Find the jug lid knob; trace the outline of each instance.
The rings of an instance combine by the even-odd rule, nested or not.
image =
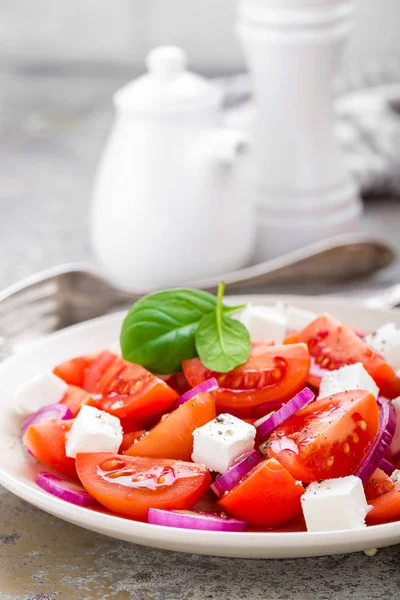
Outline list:
[[[164,79],[171,79],[185,71],[187,67],[187,55],[181,48],[174,46],[161,46],[150,51],[147,57],[146,61],[148,69],[151,73]]]

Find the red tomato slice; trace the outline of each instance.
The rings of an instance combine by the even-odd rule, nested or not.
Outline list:
[[[374,498],[368,498],[368,504],[372,507],[366,517],[367,524],[374,524],[397,520],[400,518],[400,478],[395,482],[390,482],[393,484],[390,490]],[[385,487],[389,487],[388,482]]]
[[[128,362],[118,356],[108,368],[97,385],[98,392],[102,395],[102,399],[96,402],[97,407],[120,418],[123,429],[129,431],[142,428],[142,420],[149,421],[153,416],[163,414],[174,402],[179,395],[164,382],[142,367]]]
[[[146,522],[149,508],[156,508],[170,510],[190,509],[206,492],[210,486],[211,478],[205,466],[180,461],[128,456],[109,453],[77,454],[76,465],[79,478],[87,491],[100,503],[113,512]]]
[[[306,344],[280,345],[273,346],[262,344],[253,345],[249,359],[246,363],[225,374],[212,372],[205,368],[198,358],[183,361],[183,369],[186,377],[192,387],[196,386],[211,377],[215,377],[221,387],[216,392],[217,411],[222,412],[231,412],[242,417],[256,417],[267,412],[265,404],[287,401],[303,388],[307,381],[310,362],[308,350]]]
[[[65,449],[66,435],[72,427],[73,420],[53,420],[34,424],[29,427],[24,437],[24,443],[38,461],[64,475],[72,477],[77,477],[75,466],[75,460],[66,456]]]
[[[161,420],[151,431],[146,433],[127,450],[126,454],[133,456],[145,456],[157,458],[170,458],[190,461],[193,448],[193,431],[212,420],[216,417],[216,412],[214,394],[207,392],[198,394],[192,399],[181,405],[171,413],[164,416]]]
[[[131,432],[123,434],[123,440],[119,449],[119,454],[123,453],[131,447],[135,440],[136,440],[140,439],[145,432],[144,430],[138,430],[136,431]]]
[[[83,388],[83,386],[86,369],[90,366],[98,354],[90,354],[77,357],[68,360],[58,365],[53,369],[53,373],[68,384]]]
[[[391,491],[394,486],[393,482],[387,474],[382,470],[378,468],[364,485],[364,488],[367,501],[373,500]]]
[[[361,390],[356,390],[337,394],[333,396],[317,400],[313,402],[288,419],[272,433],[267,443],[268,455],[277,459],[296,479],[308,483],[318,480],[346,476],[353,473],[377,434],[379,422],[379,414],[377,402],[371,393]]]
[[[305,491],[303,486],[280,464],[274,458],[263,461],[258,465],[230,491],[226,493],[218,503],[224,511],[235,518],[242,519],[256,527],[273,527],[284,523],[294,518],[301,510],[300,498]]]
[[[174,390],[180,395],[182,395],[191,389],[191,387],[187,381],[183,372],[173,374],[169,375],[155,375],[164,381]]]
[[[383,358],[364,343],[352,328],[342,324],[336,319],[328,315],[323,315],[312,322],[298,334],[299,341],[307,344],[312,358],[315,362],[320,371],[309,379],[310,384],[318,387],[322,376],[327,370],[335,370],[345,365],[361,362],[367,371],[375,381],[384,396],[391,399],[400,393],[400,380],[396,375],[393,369],[387,364]]]
[[[106,349],[105,351],[101,352],[85,370],[83,380],[83,388],[89,392],[96,394],[98,391],[98,385],[104,374],[115,360],[117,356]]]
[[[73,385],[69,385],[68,389],[66,393],[60,403],[67,405],[71,412],[74,417],[77,415],[82,405],[96,405],[92,397],[88,392],[83,389]]]

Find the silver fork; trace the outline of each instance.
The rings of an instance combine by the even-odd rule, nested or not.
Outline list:
[[[21,281],[0,292],[0,360],[14,352],[23,345],[53,331],[127,307],[147,292],[129,293],[118,290],[105,280],[92,266],[84,264],[69,264],[48,269]],[[357,235],[332,239],[289,254],[284,257],[238,271],[223,277],[228,291],[247,286],[296,279],[307,279],[310,275],[319,279],[326,275],[330,278],[347,277],[369,273],[391,262],[393,254],[390,248],[365,235]],[[390,291],[381,292],[360,301],[382,308],[394,306],[400,302],[400,285]],[[193,283],[192,287],[215,290],[220,277]]]
[[[23,344],[65,327],[123,308],[132,303],[138,296],[120,291],[113,287],[88,264],[68,264],[48,269],[25,279],[0,292],[0,359],[12,353]]]

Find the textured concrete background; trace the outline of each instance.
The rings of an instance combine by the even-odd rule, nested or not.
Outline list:
[[[98,600],[104,599],[131,600],[235,600],[239,599],[270,600],[360,600],[371,599],[394,600],[400,598],[400,546],[381,550],[373,559],[360,554],[299,560],[251,561],[185,555],[149,549],[113,540],[70,525],[32,507],[0,488],[0,600]],[[90,258],[86,218],[92,177],[110,122],[110,95],[130,74],[104,70],[100,73],[90,71],[55,73],[47,68],[21,68],[0,71],[0,288],[39,269],[65,261]],[[400,249],[399,204],[393,200],[369,204],[365,228],[382,233]],[[399,280],[400,270],[398,262],[393,268],[377,276],[374,282],[389,283]]]

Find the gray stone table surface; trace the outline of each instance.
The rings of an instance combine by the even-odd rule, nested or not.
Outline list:
[[[241,598],[260,600],[362,600],[369,598],[386,600],[400,598],[400,546],[380,550],[375,557],[369,558],[362,553],[329,557],[273,561],[227,559],[165,552],[113,540],[63,522],[21,501],[0,488],[0,598],[6,600],[104,599],[129,600],[195,600],[202,599],[235,600]],[[66,261],[91,259],[87,233],[88,201],[93,174],[111,121],[110,96],[130,74],[119,69],[82,67],[79,72],[66,69],[56,71],[50,66],[24,64],[0,69],[0,287],[40,269]],[[387,199],[368,204],[363,227],[381,235],[400,249],[399,201]],[[400,262],[389,269],[360,285],[367,286],[389,284],[400,280]],[[302,286],[288,291],[313,292],[342,291],[344,287],[331,288],[315,286],[309,289]]]

